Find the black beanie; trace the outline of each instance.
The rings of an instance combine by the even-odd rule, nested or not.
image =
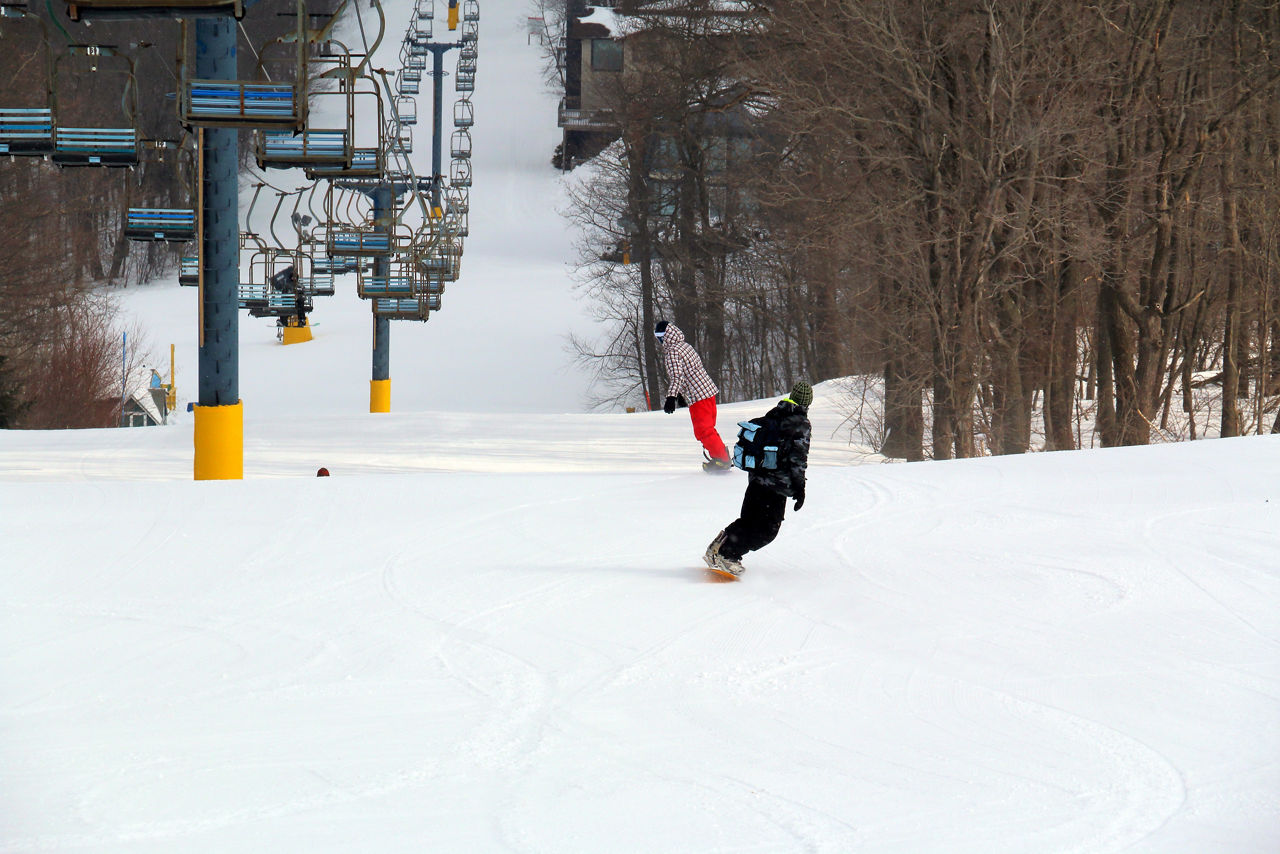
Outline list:
[[[662,336],[665,332],[669,323],[663,319],[656,324],[654,332],[655,336]]]

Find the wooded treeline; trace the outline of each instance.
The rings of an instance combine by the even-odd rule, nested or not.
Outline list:
[[[818,380],[860,374],[881,376],[875,416],[883,453],[909,459],[1027,451],[1040,428],[1046,449],[1076,448],[1084,403],[1103,445],[1142,444],[1192,405],[1195,388],[1209,382],[1221,391],[1220,435],[1276,429],[1280,368],[1280,3],[1263,0],[768,0],[744,15],[724,15],[722,4],[692,0],[676,15],[651,16],[623,42],[644,71],[618,76],[622,139],[597,159],[598,175],[579,190],[574,211],[584,224],[584,280],[619,333],[598,362],[623,397],[642,385],[659,402],[649,329],[660,314],[685,328],[729,399],[773,395],[798,375]],[[631,264],[619,264],[612,249],[625,243]]]
[[[44,22],[43,30],[27,19],[0,18],[0,79],[5,81],[0,108],[38,108],[54,104],[59,121],[70,126],[136,128],[144,141],[184,145],[184,150],[146,145],[141,163],[133,168],[59,167],[39,157],[0,157],[0,428],[44,428],[112,426],[118,423],[122,365],[119,326],[112,303],[93,291],[148,280],[176,266],[180,254],[193,252],[165,244],[129,242],[123,235],[128,207],[189,208],[194,206],[194,155],[177,117],[179,21],[150,19],[122,22],[74,23],[67,18],[63,1],[49,3],[34,3],[26,10]],[[237,54],[242,79],[255,78],[256,54],[262,45],[294,26],[295,1],[262,0],[243,18]],[[102,57],[94,62],[67,53],[71,45],[109,45],[133,60],[132,78],[123,57]],[[336,1],[310,5],[311,11],[334,9]],[[242,155],[249,149],[242,135]],[[129,109],[136,92],[136,111]]]

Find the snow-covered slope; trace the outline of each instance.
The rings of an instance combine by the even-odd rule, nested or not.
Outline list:
[[[497,101],[538,98],[536,79],[499,73],[537,65],[515,4],[488,2],[482,36],[472,231],[461,281],[429,324],[395,324],[393,415],[367,415],[368,314],[354,298],[319,307],[315,342],[282,348],[266,322],[244,319],[241,382],[246,409],[244,481],[193,483],[191,419],[154,429],[0,433],[0,851],[187,852],[1082,852],[1273,852],[1280,849],[1280,447],[1277,437],[916,465],[855,465],[834,386],[820,385],[808,501],[736,584],[710,584],[699,565],[702,548],[736,514],[745,478],[704,476],[686,414],[582,414],[586,377],[566,367],[559,331],[583,321],[560,272],[565,249],[541,141],[518,156],[506,140],[554,139],[554,104],[544,98],[539,121]],[[194,293],[168,284],[131,292],[127,307],[148,326],[157,352],[179,342],[179,396],[194,398]],[[722,406],[721,434],[768,402]]]
[[[1279,441],[1268,438],[907,466],[839,466],[829,445],[812,470],[808,501],[736,584],[709,584],[699,566],[702,547],[736,513],[743,477],[702,475],[686,418],[642,415],[328,417],[311,420],[301,440],[288,419],[254,422],[244,482],[187,481],[188,428],[0,434],[0,685],[0,851],[603,851],[1272,852],[1280,845],[1280,638]],[[145,457],[170,480],[136,480]],[[107,458],[131,439],[115,471]],[[642,435],[633,457],[619,450]]]

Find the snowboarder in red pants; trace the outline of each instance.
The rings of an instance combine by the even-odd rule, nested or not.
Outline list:
[[[679,402],[686,399],[693,402],[688,404],[695,437],[704,447],[708,460],[703,464],[704,472],[728,472],[732,467],[727,448],[716,430],[716,396],[719,390],[706,371],[698,354],[686,340],[683,332],[676,326],[665,321],[656,323],[655,334],[661,347],[669,385],[663,409],[668,414],[673,414]]]

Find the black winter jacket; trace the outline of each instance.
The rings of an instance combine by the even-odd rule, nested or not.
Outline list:
[[[780,456],[781,462],[778,468],[773,470],[757,469],[749,471],[749,481],[767,488],[784,496],[795,497],[803,493],[805,489],[807,461],[811,436],[811,428],[806,409],[788,399],[784,399],[764,416],[778,420],[781,441]]]

